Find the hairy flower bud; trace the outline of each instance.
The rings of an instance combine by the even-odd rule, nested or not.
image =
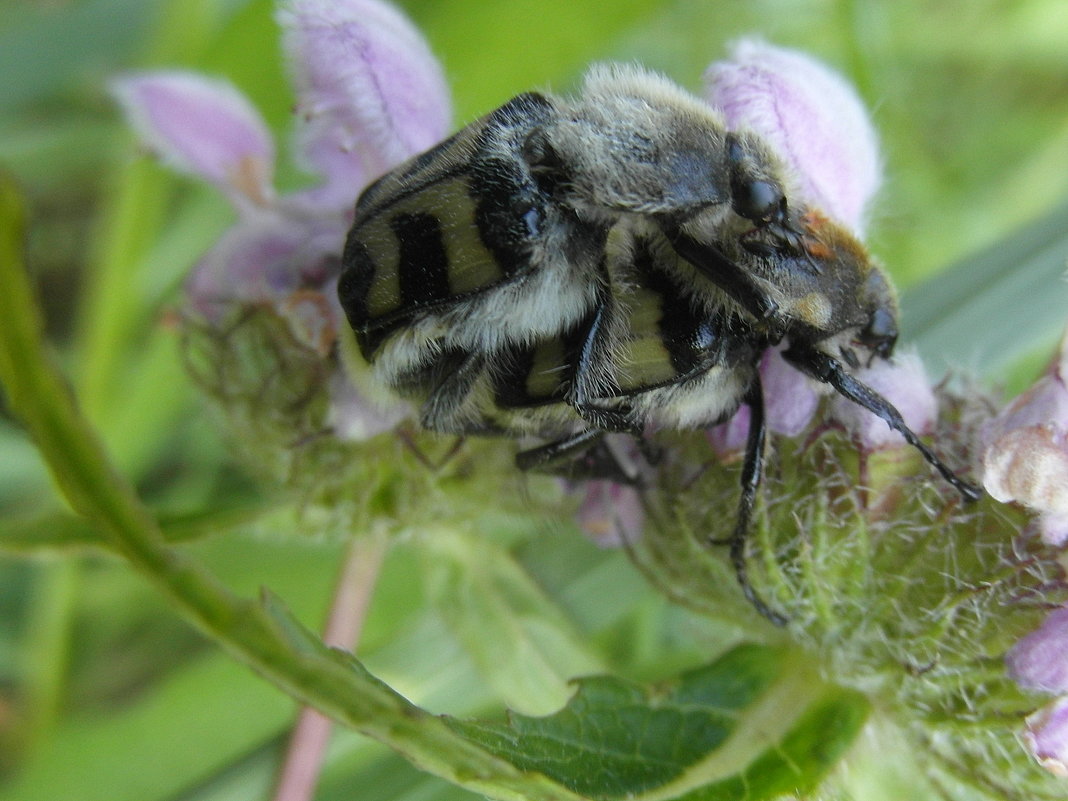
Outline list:
[[[1009,404],[984,428],[983,483],[992,496],[1004,502],[1018,502],[1038,514],[1039,529],[1047,542],[1057,545],[1068,543],[1068,387],[1065,382],[1068,363],[1068,333],[1066,333],[1057,356],[1046,373],[1032,387]]]

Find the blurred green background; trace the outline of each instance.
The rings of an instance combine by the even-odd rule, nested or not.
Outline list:
[[[446,66],[459,125],[527,88],[568,89],[594,59],[638,60],[697,90],[703,68],[736,36],[757,33],[778,44],[804,48],[850,75],[871,108],[884,144],[886,184],[874,210],[870,243],[903,290],[903,340],[917,342],[933,371],[974,371],[989,383],[1018,387],[1035,374],[1059,334],[1068,306],[1063,278],[1068,240],[1068,5],[1061,0],[858,1],[836,0],[618,0],[610,4],[561,0],[412,0],[399,4],[410,13]],[[287,189],[308,180],[289,167],[284,153],[292,98],[280,60],[272,2],[254,0],[8,0],[0,4],[0,167],[17,177],[32,217],[26,257],[41,297],[51,339],[88,414],[118,461],[163,519],[194,517],[221,534],[187,546],[229,584],[248,594],[268,585],[313,627],[321,621],[343,547],[258,522],[237,525],[214,510],[259,505],[266,495],[233,463],[184,374],[170,317],[185,270],[233,218],[227,204],[209,189],[170,174],[140,155],[104,89],[110,75],[132,69],[181,65],[228,77],[253,99],[283,142],[279,181]],[[45,471],[16,422],[0,417],[0,799],[249,799],[265,797],[294,707],[287,699],[205,642],[118,560],[74,544],[86,533],[62,511]],[[713,632],[653,594],[620,554],[597,550],[568,529],[515,521],[485,527],[453,567],[477,585],[497,559],[530,583],[525,607],[486,580],[483,600],[525,620],[515,636],[562,671],[606,665],[631,675],[654,676],[701,658]],[[400,545],[388,560],[361,649],[370,667],[418,702],[439,711],[492,710],[502,680],[470,653],[472,633],[437,611],[456,600],[425,591],[417,547]],[[420,774],[355,734],[336,737],[318,799],[471,797]],[[531,621],[556,627],[554,637],[534,636]]]

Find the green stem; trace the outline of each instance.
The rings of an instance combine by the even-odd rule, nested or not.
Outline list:
[[[25,711],[26,718],[25,735],[19,745],[24,754],[31,754],[38,744],[46,739],[55,722],[62,700],[69,662],[70,633],[72,625],[72,611],[75,607],[80,575],[80,563],[72,559],[42,561],[35,581],[21,665],[26,698]]]
[[[73,394],[41,339],[42,326],[20,253],[25,225],[23,207],[10,181],[0,178],[0,304],[0,378],[12,412],[25,423],[72,508],[98,525],[108,540],[186,616],[237,658],[295,698],[397,750],[422,769],[479,792],[501,799],[575,799],[574,795],[541,777],[524,773],[452,732],[440,719],[415,706],[365,670],[356,660],[326,647],[280,611],[234,596],[202,567],[166,545],[159,528],[130,485],[112,465],[98,437],[78,409]]]

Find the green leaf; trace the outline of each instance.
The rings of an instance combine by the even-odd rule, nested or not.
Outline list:
[[[467,722],[447,718],[448,725],[524,770],[539,772],[577,793],[594,798],[640,798],[655,791],[656,797],[699,799],[760,799],[812,788],[855,738],[867,715],[867,701],[855,692],[825,686],[788,650],[748,644],[733,649],[708,666],[693,670],[666,684],[649,689],[608,675],[579,680],[577,691],[565,708],[545,718],[511,715],[506,722]]]
[[[943,273],[906,292],[902,299],[903,323],[910,341],[914,341],[929,365],[973,369],[986,378],[1003,377],[1008,368],[1037,349],[1050,347],[1068,320],[1068,284],[1064,279],[1068,253],[1068,204],[982,252],[961,261]]]
[[[541,591],[515,559],[482,531],[467,535],[446,530],[430,532],[422,541],[423,582],[440,615],[497,694],[509,707],[529,712],[555,710],[565,703],[571,692],[567,682],[572,676],[602,671],[604,667],[561,610]]]

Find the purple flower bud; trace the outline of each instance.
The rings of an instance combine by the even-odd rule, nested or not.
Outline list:
[[[1068,359],[1068,335],[1065,336],[1058,357],[1047,374],[998,414],[983,430],[983,484],[992,497],[1003,502],[1018,502],[1038,513],[1042,537],[1051,544],[1060,545],[1068,540],[1068,391],[1064,379],[1065,364]]]
[[[931,433],[937,414],[937,401],[917,354],[903,354],[893,362],[878,360],[870,367],[856,372],[857,377],[893,404],[901,414],[909,428],[919,434]],[[903,446],[906,440],[883,420],[860,406],[840,396],[836,396],[832,403],[831,415],[843,425],[864,449],[871,451]]]
[[[1009,674],[1015,681],[1026,689],[1058,694],[1068,693],[1068,608],[1060,608],[1051,613],[1039,628],[1019,641],[1010,651],[1006,658]]]
[[[734,43],[729,60],[712,64],[706,73],[706,99],[714,106],[722,110],[731,129],[747,128],[763,136],[795,172],[803,199],[862,234],[866,207],[881,183],[881,165],[877,138],[864,107],[852,86],[840,76],[806,54],[770,45],[758,40],[747,39]]]
[[[1011,402],[991,421],[983,428],[983,442],[989,445],[1013,431],[1034,426],[1049,426],[1062,430],[1068,429],[1068,390],[1057,372],[1051,372],[1038,380],[1034,385]]]
[[[448,131],[451,117],[449,95],[441,69],[420,33],[393,6],[374,0],[291,0],[278,16],[284,30],[283,42],[297,90],[300,120],[297,143],[305,168],[324,177],[324,183],[313,193],[316,203],[343,209],[351,206],[360,188],[392,167],[441,140]]]
[[[1024,734],[1024,739],[1030,750],[1045,769],[1056,776],[1063,778],[1068,777],[1068,697],[1062,697],[1050,705],[1030,716],[1027,720],[1028,731]]]
[[[1068,445],[1064,431],[1049,425],[1036,425],[1010,431],[997,439],[985,452],[983,458],[983,484],[992,497],[1003,502],[1019,502],[1038,513],[1043,538],[1052,545],[1063,545],[1067,533],[1065,523],[1068,518]]]
[[[165,162],[174,168],[207,180],[222,190],[239,206],[250,202],[261,205],[268,203],[273,195],[271,183],[275,155],[271,137],[261,117],[244,96],[229,84],[194,73],[176,71],[135,74],[114,80],[110,88],[124,109],[130,123],[146,144]]]

